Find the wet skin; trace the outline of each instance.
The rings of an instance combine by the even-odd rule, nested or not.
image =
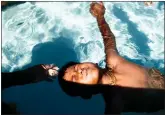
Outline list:
[[[83,84],[97,84],[99,79],[99,69],[97,65],[93,63],[88,62],[84,62],[86,63],[77,64],[68,68],[65,72],[64,78],[66,81],[70,81]]]
[[[151,78],[148,72],[148,68],[143,67],[139,65],[128,61],[119,55],[117,50],[116,45],[115,37],[109,27],[104,17],[105,9],[105,8],[102,2],[93,2],[91,5],[90,11],[92,15],[96,18],[98,26],[102,35],[105,48],[106,60],[106,64],[107,68],[103,69],[99,68],[96,64],[90,63],[83,63],[72,66],[67,69],[64,75],[64,79],[68,81],[70,81],[83,84],[98,84],[96,83],[112,85],[112,77],[115,76],[115,83],[114,85],[126,87],[141,88],[158,88],[163,89],[165,88],[164,83],[164,78],[158,74],[156,79],[155,78]],[[110,72],[114,75],[111,76],[105,72],[109,72],[109,70],[113,70]],[[106,70],[103,73],[102,70]],[[158,81],[157,79],[158,77],[159,79]]]

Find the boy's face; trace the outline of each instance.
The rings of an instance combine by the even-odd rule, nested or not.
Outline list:
[[[67,69],[65,72],[64,76],[63,78],[67,81],[68,81],[84,84],[97,84],[99,79],[99,69],[97,65],[89,62],[85,62],[87,63],[82,63],[74,65],[68,68]]]

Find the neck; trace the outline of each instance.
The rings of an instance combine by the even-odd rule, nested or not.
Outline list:
[[[110,85],[116,85],[116,81],[117,81],[116,75],[115,77],[113,71],[107,70],[109,69],[100,69],[100,75],[99,84]]]

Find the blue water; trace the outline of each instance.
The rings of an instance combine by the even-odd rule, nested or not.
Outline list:
[[[26,9],[25,10],[21,17],[19,18],[14,17],[14,14],[20,16],[19,11],[15,5],[12,10],[8,9],[2,13],[2,71],[11,71],[23,69],[42,63],[54,63],[60,67],[70,61],[89,61],[101,63],[104,63],[104,55],[103,44],[100,36],[95,33],[99,33],[96,21],[88,12],[90,2],[82,3],[76,2],[70,3],[60,2],[51,6],[52,3],[45,7],[46,2],[40,3],[39,2],[35,4],[27,3],[18,8]],[[2,100],[6,102],[15,102],[19,111],[23,114],[103,114],[105,106],[102,96],[100,94],[93,96],[90,100],[85,100],[79,97],[71,97],[65,94],[60,87],[57,79],[51,83],[45,81],[38,83],[21,86],[12,87],[4,90],[2,93]],[[120,54],[127,59],[143,66],[155,67],[164,72],[164,66],[160,66],[164,63],[164,51],[159,53],[158,57],[151,57],[151,51],[154,51],[154,55],[156,55],[155,47],[150,47],[147,43],[151,42],[151,38],[148,38],[147,33],[143,32],[138,29],[139,24],[130,20],[128,13],[121,8],[127,7],[127,3],[114,3],[106,2],[105,4],[108,9],[107,10],[109,14],[106,14],[106,18],[109,23],[112,20],[120,20],[120,22],[111,24],[113,30],[121,32],[118,36],[127,35],[131,35],[128,42],[123,45],[123,44],[118,43],[118,49]],[[129,43],[134,43],[134,47],[140,57],[130,56],[131,48]],[[164,42],[164,34],[155,33],[159,35],[155,39],[159,42],[159,46],[162,46],[161,42]],[[150,9],[158,12],[158,10],[162,11],[163,2],[159,2],[157,7]],[[125,37],[119,37],[118,41],[124,41]],[[128,48],[128,51],[123,53],[122,48]],[[123,29],[117,29],[123,27],[123,23],[127,25],[127,27]],[[130,9],[129,11],[134,13],[137,11]],[[33,10],[34,15],[28,17]],[[132,8],[135,4],[128,3]],[[154,16],[149,18],[155,19],[154,15],[159,15],[159,13],[153,15]],[[142,7],[142,3],[137,4],[137,6]],[[155,29],[157,23],[153,23]],[[68,15],[61,15],[66,13],[69,13]],[[138,14],[142,18],[144,15]],[[55,13],[49,13],[54,10]],[[134,51],[132,55],[137,54]],[[59,10],[60,7],[65,9]],[[94,38],[94,36],[98,36],[98,38]],[[75,6],[73,9],[71,5]],[[60,13],[56,12],[58,9]],[[83,19],[86,22],[82,22]],[[134,112],[129,114],[135,114]],[[78,21],[81,20],[81,23]]]

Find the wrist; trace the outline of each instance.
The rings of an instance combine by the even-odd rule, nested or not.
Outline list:
[[[104,15],[99,15],[95,18],[98,20],[104,19]]]

